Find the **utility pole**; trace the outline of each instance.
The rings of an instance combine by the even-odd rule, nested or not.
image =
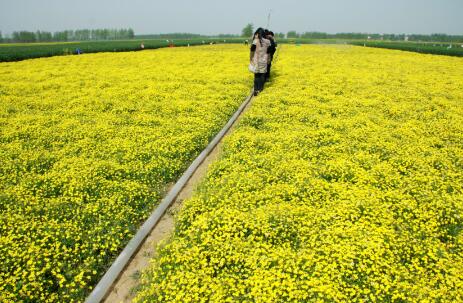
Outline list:
[[[270,24],[270,22],[272,10],[270,10],[268,15],[267,26],[267,30],[269,28]]]

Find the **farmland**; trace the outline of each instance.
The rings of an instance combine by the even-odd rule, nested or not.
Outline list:
[[[146,40],[95,41],[73,42],[49,43],[28,43],[6,44],[0,44],[0,62],[8,62],[36,58],[75,54],[78,48],[85,54],[89,53],[108,52],[123,52],[141,50],[140,45],[144,44],[145,49],[155,49],[169,46],[171,42],[164,39],[148,39]],[[173,42],[176,46],[201,45],[204,43],[219,42],[223,43],[224,39],[177,39]],[[235,41],[237,40],[225,39],[225,41]]]
[[[133,235],[140,224],[156,206],[169,184],[175,180],[223,125],[249,92],[250,76],[245,69],[247,56],[240,56],[243,46],[224,45],[192,48],[165,49],[132,53],[104,53],[79,56],[46,58],[0,64],[0,211],[0,302],[65,302],[82,301],[121,249]]]
[[[102,41],[65,42],[39,43],[18,43],[0,44],[0,62],[10,62],[36,58],[69,55],[75,55],[78,49],[84,54],[104,52],[117,52],[140,51],[142,42],[145,49],[154,49],[168,47],[172,42],[176,46],[185,46],[189,45],[193,46],[214,43],[222,44],[235,43],[243,43],[246,38],[234,38],[201,38],[166,40],[168,39],[158,39]],[[318,39],[296,38],[290,38],[288,39],[278,39],[278,44],[338,44],[343,45],[348,44],[380,48],[394,49],[414,52],[434,54],[438,55],[463,56],[463,49],[460,43],[453,44],[449,49],[450,44],[446,43],[431,43],[379,41],[371,41],[351,39]]]
[[[307,301],[334,302],[458,302],[463,301],[463,107],[463,59],[347,45],[286,45],[281,45],[272,80],[252,104],[223,145],[220,159],[214,163],[193,197],[184,203],[171,238],[159,246],[159,252],[143,275],[135,302],[302,302]],[[0,302],[81,302],[172,184],[215,135],[248,94],[252,79],[246,68],[249,48],[242,45],[211,45],[200,47],[64,56],[0,63]]]
[[[380,49],[345,46],[284,46],[280,51],[272,84],[258,96],[233,133],[225,140],[221,159],[214,164],[193,198],[187,201],[178,216],[175,231],[170,240],[160,246],[159,253],[142,279],[142,287],[134,302],[463,302],[463,106],[463,60],[459,58],[427,55]]]
[[[376,41],[351,41],[350,44],[362,46],[366,46],[370,47],[392,49],[415,52],[428,54],[443,55],[463,57],[463,43],[453,43],[427,42],[423,43],[417,42]]]

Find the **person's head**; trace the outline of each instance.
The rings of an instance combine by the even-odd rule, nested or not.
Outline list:
[[[255,32],[254,34],[254,38],[258,38],[260,40],[265,37],[265,33],[264,29],[259,27]]]
[[[266,38],[272,41],[274,41],[274,33],[272,31],[268,31],[267,36],[266,34]]]

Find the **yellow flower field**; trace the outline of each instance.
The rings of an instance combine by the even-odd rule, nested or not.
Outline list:
[[[0,64],[0,302],[63,302],[82,301],[117,254],[133,235],[140,224],[154,208],[168,185],[176,179],[222,127],[248,94],[251,83],[250,74],[245,70],[248,53],[244,46],[225,46],[179,48],[127,53],[105,53],[77,56],[57,57]]]
[[[174,236],[166,242],[142,279],[143,285],[134,302],[463,302],[463,59],[348,46],[283,46],[274,69],[274,80],[254,102],[235,131],[225,142],[221,159],[214,164],[193,198],[187,201],[178,216]]]

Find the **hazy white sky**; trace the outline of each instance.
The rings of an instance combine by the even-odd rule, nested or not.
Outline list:
[[[38,30],[55,31],[69,29],[92,28],[133,28],[136,34],[186,32],[205,34],[232,33],[239,33],[246,23],[250,22],[257,26],[267,26],[267,14],[271,11],[270,29],[277,32],[286,32],[290,30],[301,32],[307,31],[340,32],[409,33],[434,33],[463,34],[463,0],[322,0],[318,1],[286,0],[234,0],[230,1],[208,0],[168,0],[164,1],[154,0],[33,0],[0,0],[0,30],[4,35],[16,30]]]

